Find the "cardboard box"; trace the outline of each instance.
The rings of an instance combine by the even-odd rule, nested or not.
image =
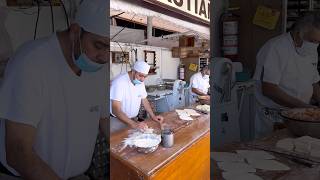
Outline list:
[[[179,39],[179,47],[194,47],[195,45],[195,40],[194,36],[180,36]]]
[[[172,50],[172,57],[177,58],[196,57],[199,56],[201,52],[201,48],[195,47],[173,47]]]

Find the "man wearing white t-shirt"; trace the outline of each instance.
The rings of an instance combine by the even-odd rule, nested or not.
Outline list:
[[[258,106],[256,116],[255,126],[256,132],[256,137],[264,136],[272,132],[274,122],[279,121],[266,114],[270,114],[270,112],[266,112],[266,109],[296,108],[313,107],[310,102],[313,97],[316,101],[320,102],[320,89],[318,83],[320,79],[319,74],[317,70],[318,58],[317,48],[320,41],[320,13],[311,13],[297,21],[293,30],[270,40],[261,48],[257,56],[257,63],[254,78],[256,81],[256,98]]]
[[[193,102],[199,96],[204,96],[204,99],[208,101],[210,101],[210,96],[208,95],[208,91],[210,87],[209,80],[210,73],[210,69],[208,65],[204,67],[203,68],[200,72],[194,74],[190,79],[190,84],[192,100]]]
[[[113,116],[110,120],[110,132],[112,133],[128,127],[139,129],[144,129],[148,127],[144,122],[140,122],[133,120],[138,115],[141,103],[150,116],[152,120],[161,123],[163,122],[163,116],[156,116],[153,112],[148,100],[147,99],[147,94],[143,80],[144,81],[148,74],[150,67],[146,62],[142,61],[137,61],[134,65],[132,70],[127,73],[118,75],[112,82],[110,90],[110,99],[111,103],[110,107],[111,115]]]
[[[106,133],[106,69],[105,64],[108,60],[109,36],[107,29],[106,13],[107,1],[103,0],[84,0],[79,7],[75,21],[68,30],[56,33],[49,37],[26,43],[18,50],[8,63],[3,83],[0,90],[0,117],[4,119],[0,124],[0,157],[2,168],[12,175],[19,176],[24,179],[35,180],[46,180],[67,179],[84,173],[90,165],[100,124],[100,130]]]

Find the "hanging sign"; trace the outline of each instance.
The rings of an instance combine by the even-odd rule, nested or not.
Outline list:
[[[267,29],[271,30],[275,29],[277,23],[279,19],[280,13],[280,11],[263,6],[259,6],[257,9],[256,13],[253,20],[253,24],[260,26]]]
[[[176,9],[182,12],[183,12],[184,15],[190,15],[194,17],[196,17],[208,23],[210,22],[210,0],[144,0],[153,3],[157,3],[172,8],[176,10]]]
[[[189,66],[189,70],[196,72],[197,70],[198,65],[197,65],[193,63],[192,62]]]

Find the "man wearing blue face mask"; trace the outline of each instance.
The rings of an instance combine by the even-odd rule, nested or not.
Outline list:
[[[272,132],[274,123],[280,120],[267,115],[266,109],[271,108],[275,109],[290,108],[297,108],[314,107],[311,103],[311,98],[320,103],[320,89],[318,83],[320,79],[317,69],[318,59],[318,54],[317,50],[320,40],[320,12],[312,12],[298,20],[291,31],[270,40],[262,47],[257,55],[257,63],[254,78],[256,81],[256,98],[258,107],[256,114],[256,136],[259,137],[264,136]]]
[[[67,30],[56,33],[48,37],[29,42],[20,47],[8,63],[3,83],[0,90],[0,117],[4,120],[0,120],[0,171],[10,175],[32,180],[49,180],[66,179],[83,174],[88,168],[91,162],[96,140],[99,130],[99,124],[101,132],[106,132],[106,95],[105,91],[107,87],[106,78],[107,71],[105,65],[108,59],[109,42],[106,16],[107,0],[83,0],[77,11],[76,19]]]
[[[161,124],[163,121],[163,116],[156,116],[153,112],[148,100],[147,99],[147,93],[145,88],[144,81],[148,74],[150,67],[146,62],[142,61],[137,61],[134,65],[132,70],[127,73],[118,75],[112,82],[110,90],[110,110],[112,116],[110,120],[110,132],[112,133],[118,131],[127,127],[138,129],[146,129],[147,125],[143,122],[135,121],[139,111],[141,103],[150,116],[152,120],[153,120]]]
[[[195,102],[195,101],[198,97],[202,97],[200,99],[206,100],[208,103],[210,100],[210,96],[208,95],[208,91],[210,87],[209,78],[210,74],[210,70],[209,66],[204,66],[201,71],[192,75],[190,79],[191,97],[191,102]]]

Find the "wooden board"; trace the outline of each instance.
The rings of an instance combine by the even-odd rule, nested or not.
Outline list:
[[[209,140],[210,120],[209,115],[205,115],[203,114],[190,123],[176,130],[174,136],[174,146],[170,148],[165,148],[160,145],[155,152],[148,154],[144,154],[137,152],[137,150],[133,148],[127,148],[120,152],[118,151],[121,147],[121,143],[124,138],[128,137],[128,129],[112,134],[110,140],[110,149],[111,153],[110,162],[110,171],[111,179],[121,180],[122,179],[138,179],[142,177],[146,179],[151,177],[156,173],[160,173],[159,175],[163,176],[160,170],[168,166],[168,171],[172,169],[170,165],[176,158],[184,160],[197,150],[192,147],[201,146],[208,146],[205,148],[201,148],[199,151],[203,153],[207,152],[207,157],[203,157],[208,159],[210,146]],[[173,124],[172,121],[182,121],[177,118],[176,112],[171,112],[163,114],[166,123]],[[203,166],[197,168],[207,168],[208,173],[209,171],[207,165],[202,163],[206,160],[205,159],[197,158],[198,161],[194,162],[194,165],[198,163],[203,164]],[[156,129],[161,128],[153,121],[147,120],[148,125]],[[181,173],[185,168],[182,168],[180,172],[176,173]],[[205,136],[205,140],[201,141]],[[201,173],[200,169],[198,173]],[[171,166],[178,165],[175,164]]]

